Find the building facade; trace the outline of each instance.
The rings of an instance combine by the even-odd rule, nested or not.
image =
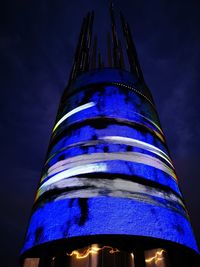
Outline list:
[[[104,59],[98,49],[97,37],[92,35],[92,28],[94,15],[92,11],[84,18],[76,51],[75,58],[68,84],[65,89],[60,104],[40,182],[38,188],[21,256],[22,266],[27,267],[75,267],[125,266],[146,267],[195,266],[199,252],[182,195],[179,188],[177,175],[174,168],[151,93],[144,81],[129,26],[121,13],[120,17],[124,42],[120,42],[112,4],[110,10],[112,31],[107,36],[107,55]]]

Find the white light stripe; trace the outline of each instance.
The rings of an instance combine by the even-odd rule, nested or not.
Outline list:
[[[161,157],[165,160],[174,168],[174,167],[171,160],[167,154],[158,148],[152,145],[142,141],[140,141],[136,139],[126,137],[114,136],[108,136],[100,138],[100,141],[102,138],[105,142],[106,141],[119,144],[124,144],[133,146],[141,148],[149,151]]]
[[[107,171],[107,165],[104,163],[100,163],[102,164],[89,164],[76,167],[71,168],[63,171],[56,174],[40,186],[39,190],[40,190],[45,187],[51,184],[55,183],[59,181],[67,178],[73,176],[81,174],[97,172],[102,172]]]
[[[136,139],[126,137],[114,136],[107,136],[99,139],[100,141],[109,142],[120,144],[124,144],[133,146],[141,148],[149,151],[163,158],[165,161],[169,163],[172,168],[173,170],[174,168],[174,167],[170,159],[167,154],[166,155],[163,151],[156,147],[152,145],[142,141],[140,141]],[[51,173],[54,169],[64,165],[65,163],[66,165],[65,161],[70,163],[70,159],[68,159],[66,160],[60,161],[55,164],[49,168],[48,173],[47,175],[51,174]],[[96,141],[89,141],[89,143],[95,142],[95,145],[98,140],[94,140]],[[123,153],[125,154],[127,152],[116,152],[119,153]],[[42,180],[46,177],[44,175],[41,180]],[[85,155],[81,155],[78,157],[84,156],[85,158]],[[128,152],[131,153],[137,153],[135,152]],[[141,153],[139,154],[143,155],[145,154]],[[98,154],[103,154],[101,153],[95,153]],[[111,154],[115,154],[113,153],[108,153]],[[88,156],[91,158],[91,155]]]
[[[154,146],[148,143],[141,141],[137,139],[127,137],[119,136],[104,136],[106,137],[101,137],[97,140],[86,140],[84,141],[71,144],[59,150],[52,155],[45,163],[45,165],[55,156],[59,153],[70,148],[80,146],[92,146],[97,145],[100,143],[106,143],[106,142],[118,144],[130,145],[134,147],[138,147],[144,149],[153,153],[161,157],[169,163],[174,170],[174,168],[173,164],[169,156],[163,151],[157,147]]]
[[[133,199],[137,201],[141,201],[147,203],[165,207],[166,209],[166,204],[162,204],[162,199],[169,201],[168,208],[177,210],[176,203],[180,205],[183,209],[184,216],[188,214],[184,214],[185,207],[181,199],[171,192],[167,192],[160,189],[150,187],[150,186],[140,184],[132,181],[129,181],[119,178],[112,179],[114,180],[98,178],[98,176],[92,179],[90,178],[80,177],[82,178],[76,177],[68,178],[46,186],[38,191],[35,201],[44,193],[54,189],[72,189],[72,191],[67,192],[63,195],[57,196],[55,200],[70,198],[89,198],[102,196],[102,191],[105,191],[104,195],[112,197],[119,197]],[[156,197],[156,199],[153,198]]]
[[[164,134],[161,128],[153,121],[147,117],[140,114],[141,113],[133,112],[136,114],[141,117],[145,119],[151,123],[164,135]]]
[[[92,179],[90,178],[80,177],[82,178],[76,177],[69,178],[65,181],[61,180],[56,183],[46,186],[46,190],[51,190],[55,188],[60,189],[78,187],[92,187],[95,189],[102,189],[112,191],[117,193],[118,190],[131,193],[147,194],[147,195],[155,197],[163,198],[169,201],[177,202],[184,207],[184,205],[180,198],[171,192],[167,192],[160,189],[153,188],[149,186],[140,184],[132,181],[125,180],[120,178],[116,178],[112,180],[108,179],[100,178],[96,177]],[[84,189],[76,189],[80,191]]]
[[[127,161],[131,162],[144,164],[161,170],[171,176],[176,180],[177,180],[176,174],[175,174],[174,170],[169,167],[164,163],[158,159],[149,155],[137,152],[117,152],[113,153],[98,153],[88,154],[77,156],[61,161],[60,161],[55,164],[48,170],[47,175],[43,177],[43,180],[52,175],[64,170],[76,167],[77,166],[81,166],[85,164],[95,163],[105,161],[119,160],[123,161]]]
[[[92,107],[96,105],[94,102],[89,102],[89,103],[82,105],[70,111],[61,118],[56,124],[53,129],[53,133],[59,125],[68,118],[72,115],[74,115],[76,113],[86,109]]]

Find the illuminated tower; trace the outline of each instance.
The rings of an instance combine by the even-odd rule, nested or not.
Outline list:
[[[144,267],[195,266],[199,253],[182,196],[177,183],[177,177],[166,143],[152,96],[144,80],[129,27],[122,14],[120,15],[124,42],[121,42],[117,30],[112,4],[110,9],[112,33],[107,35],[107,57],[103,59],[98,49],[97,36],[92,37],[93,11],[84,18],[82,25],[74,62],[68,84],[64,91],[59,108],[41,178],[35,200],[21,256],[22,266],[27,267],[113,267],[121,266]]]

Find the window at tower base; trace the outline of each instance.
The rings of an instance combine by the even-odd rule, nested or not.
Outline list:
[[[83,266],[92,267],[103,267],[107,266],[112,267],[124,266],[129,267],[138,267],[142,266],[147,267],[171,267],[170,260],[168,254],[166,250],[160,248],[156,249],[141,251],[143,250],[126,251],[107,245],[94,244],[92,245],[68,252],[63,252],[54,256],[46,257],[45,262],[44,259],[34,258],[25,259],[23,267],[36,267],[43,266],[42,260],[45,263],[47,267],[51,266],[74,267],[85,267]]]

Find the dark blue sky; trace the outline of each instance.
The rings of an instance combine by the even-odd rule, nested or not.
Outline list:
[[[41,170],[62,91],[67,82],[82,19],[88,10],[94,9],[96,28],[102,40],[109,23],[107,9],[108,1],[102,0],[81,0],[66,1],[62,0],[52,1],[48,0],[29,1],[5,0],[0,2],[0,111],[1,182],[1,233],[1,267],[17,267],[17,259],[22,243]],[[181,188],[185,197],[192,223],[198,239],[200,241],[200,207],[200,184],[199,171],[200,159],[199,155],[200,143],[200,107],[199,103],[200,91],[200,18],[199,14],[200,4],[199,0],[122,0],[115,0],[116,9],[122,10],[131,26],[144,76],[147,83],[153,94],[179,178]]]

